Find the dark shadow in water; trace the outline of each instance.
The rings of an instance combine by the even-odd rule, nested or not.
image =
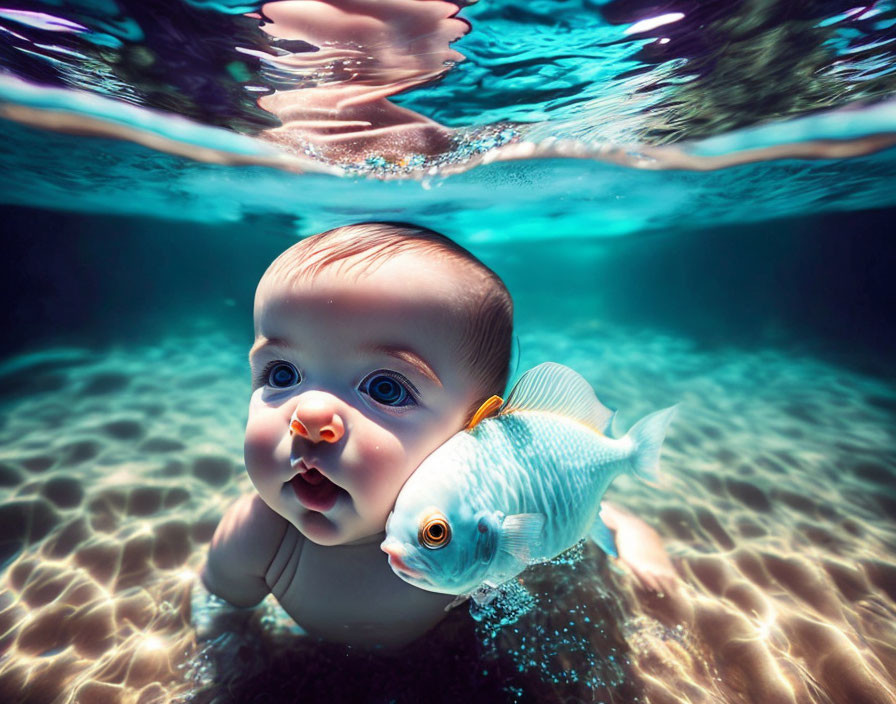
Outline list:
[[[563,320],[563,327],[600,319],[634,329],[649,328],[692,339],[700,346],[752,349],[771,347],[817,356],[866,372],[887,377],[893,376],[892,358],[896,350],[896,244],[891,232],[896,210],[888,209],[773,221],[741,226],[728,225],[702,230],[653,233],[608,240],[525,243],[514,247],[514,256],[525,265],[509,273],[508,282],[519,311],[547,321]],[[491,250],[490,262],[498,263],[501,251]]]
[[[7,333],[0,338],[0,356],[7,356],[21,350],[52,345],[76,344],[95,349],[128,341],[152,342],[182,328],[186,332],[213,326],[235,331],[252,344],[252,305],[256,283],[270,262],[284,249],[297,240],[295,219],[291,216],[249,216],[233,224],[207,225],[138,218],[73,214],[3,206],[5,255],[0,262],[0,295],[4,301],[0,324]]]
[[[876,374],[892,376],[892,358],[896,350],[896,241],[890,236],[896,210],[889,209],[722,227],[599,240],[549,241],[476,246],[474,250],[506,280],[516,302],[519,328],[536,321],[560,332],[597,321],[639,329],[649,328],[693,339],[699,345],[752,349],[768,346],[809,353]],[[257,281],[274,257],[298,238],[299,226],[290,216],[248,217],[234,224],[201,225],[140,218],[103,217],[6,207],[4,213],[6,256],[0,260],[0,294],[5,302],[0,323],[8,333],[0,339],[0,357],[53,344],[81,344],[92,349],[127,341],[153,341],[178,331],[227,330],[251,343],[252,302]],[[52,374],[35,373],[30,381],[53,385]]]

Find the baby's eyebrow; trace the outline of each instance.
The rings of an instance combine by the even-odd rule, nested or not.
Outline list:
[[[402,361],[416,368],[422,375],[426,377],[439,387],[442,388],[442,383],[431,367],[427,364],[425,360],[411,350],[405,348],[385,345],[375,345],[367,348],[372,352],[384,354]]]
[[[288,341],[278,338],[268,338],[260,334],[250,349],[249,354],[250,359],[263,348],[268,347],[275,347],[286,348],[290,347],[290,343]]]

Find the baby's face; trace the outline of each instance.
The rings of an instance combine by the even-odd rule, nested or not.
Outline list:
[[[314,542],[328,546],[378,537],[401,487],[424,458],[465,425],[468,409],[481,394],[457,358],[461,332],[456,302],[463,294],[464,278],[457,263],[431,262],[422,254],[406,251],[376,265],[376,269],[359,277],[356,269],[345,275],[334,266],[319,273],[313,281],[267,289],[256,298],[256,341],[250,354],[254,383],[245,440],[245,459],[249,475],[264,501]]]

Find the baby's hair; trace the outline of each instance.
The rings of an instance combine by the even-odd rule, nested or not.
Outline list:
[[[303,239],[282,253],[267,269],[259,285],[259,290],[274,283],[290,283],[312,279],[324,269],[335,266],[346,272],[353,271],[359,276],[372,269],[384,258],[409,250],[426,253],[434,257],[447,257],[464,266],[466,277],[461,303],[466,310],[466,325],[459,347],[459,353],[482,391],[482,395],[468,412],[470,416],[485,399],[494,394],[502,395],[508,380],[512,345],[513,307],[511,296],[500,277],[467,250],[445,236],[427,228],[403,222],[367,222],[340,227]]]

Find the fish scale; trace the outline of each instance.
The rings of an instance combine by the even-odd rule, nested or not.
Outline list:
[[[497,417],[480,425],[480,439],[490,448],[491,460],[479,454],[471,471],[479,480],[477,490],[483,492],[482,505],[500,506],[504,514],[527,513],[543,513],[548,519],[543,533],[554,538],[542,545],[541,554],[532,554],[533,558],[549,559],[564,549],[573,535],[581,536],[592,523],[599,507],[599,499],[616,476],[622,472],[630,454],[630,444],[623,440],[615,440],[599,434],[577,422],[555,414],[529,412]],[[486,471],[485,462],[500,468],[500,472]],[[521,447],[520,436],[531,438],[530,442]],[[592,511],[581,511],[584,506],[592,507]],[[501,462],[494,462],[496,453]],[[520,432],[521,425],[527,432]]]

